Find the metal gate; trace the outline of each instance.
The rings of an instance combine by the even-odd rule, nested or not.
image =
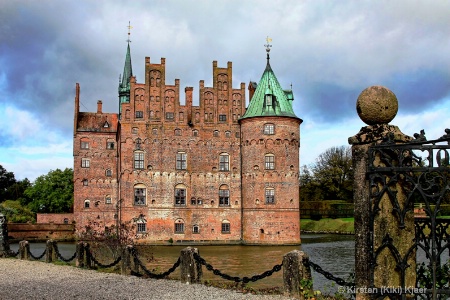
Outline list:
[[[392,299],[450,299],[449,281],[450,275],[449,253],[450,249],[450,129],[445,129],[446,134],[439,139],[426,141],[424,133],[416,136],[416,140],[405,144],[395,144],[392,136],[388,136],[383,143],[370,147],[368,155],[367,178],[369,182],[370,211],[369,220],[369,237],[370,281],[374,291],[374,298],[381,299],[388,297]],[[399,287],[390,287],[377,286],[381,280],[376,279],[375,272],[380,272],[380,253],[390,257],[382,259],[395,261],[393,271],[399,279]],[[378,231],[381,226],[396,226],[398,231],[407,230],[408,223],[411,229],[413,217],[415,234],[411,232],[412,240],[406,241],[407,247],[402,249],[397,245],[393,243],[393,237],[382,230]],[[389,207],[392,222],[387,225],[377,223],[382,208]],[[411,271],[415,273],[415,287],[407,287],[407,276],[411,276]]]

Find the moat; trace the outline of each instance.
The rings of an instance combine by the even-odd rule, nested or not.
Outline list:
[[[282,263],[282,256],[292,250],[299,249],[305,251],[312,261],[320,265],[323,269],[331,272],[336,276],[347,279],[354,266],[354,243],[352,235],[319,234],[302,234],[302,246],[296,246],[205,246],[201,245],[197,247],[205,260],[216,268],[229,275],[242,277],[255,275],[271,269],[274,265]],[[146,265],[154,270],[158,273],[163,272],[170,268],[180,255],[180,250],[186,246],[173,245],[175,246],[149,246],[148,251],[152,252],[155,260]],[[255,288],[269,288],[283,285],[282,276],[282,270],[269,277],[253,283],[248,285]],[[314,288],[324,291],[334,290],[332,283],[316,272],[312,272],[314,283]],[[70,257],[75,251],[75,243],[58,243],[59,250],[64,257]],[[31,243],[30,248],[35,255],[41,254],[45,247],[45,243]],[[220,281],[222,279],[203,268],[203,280]],[[170,276],[174,278],[179,278],[179,269]],[[11,249],[16,252],[19,244],[11,244]]]

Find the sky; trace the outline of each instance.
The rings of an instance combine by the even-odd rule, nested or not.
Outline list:
[[[0,164],[20,180],[27,178],[32,181],[53,169],[73,168],[73,126],[75,83],[81,83],[81,111],[95,112],[97,100],[103,100],[103,112],[118,112],[118,81],[123,69],[127,44],[128,21],[131,21],[131,51],[133,70],[138,82],[144,82],[145,57],[149,56],[152,62],[159,63],[161,57],[166,58],[166,83],[171,84],[179,78],[182,90],[187,86],[194,86],[194,104],[198,103],[199,80],[205,80],[205,86],[212,86],[212,63],[215,59],[220,67],[226,67],[229,60],[233,63],[233,88],[239,88],[241,82],[259,81],[266,65],[266,36],[271,38],[271,66],[283,88],[289,89],[292,83],[295,114],[303,120],[300,129],[301,134],[300,165],[312,165],[319,155],[331,147],[348,145],[348,137],[355,135],[365,125],[356,114],[356,100],[363,90],[375,84],[390,88],[398,98],[399,112],[390,124],[399,126],[402,132],[410,136],[424,129],[429,140],[439,138],[449,126],[450,102],[450,0],[424,1],[409,0],[379,1],[312,0],[308,1],[276,0],[212,0],[116,1],[16,0],[0,2]]]

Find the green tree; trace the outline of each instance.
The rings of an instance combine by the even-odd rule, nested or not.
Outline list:
[[[29,208],[22,206],[18,200],[6,200],[0,204],[0,212],[7,217],[8,222],[14,223],[18,223],[35,222],[35,215]]]
[[[34,213],[56,213],[73,212],[73,170],[67,167],[63,172],[60,169],[52,170],[46,175],[39,176],[31,186],[25,190],[25,195],[30,201],[28,206]]]
[[[0,166],[0,202],[2,202],[6,200],[11,199],[10,192],[10,190],[9,190],[12,185],[16,183],[16,180],[13,172],[8,172],[1,164]]]
[[[339,147],[331,147],[318,156],[315,163],[311,167],[305,166],[302,167],[300,178],[300,200],[305,201],[330,200],[353,200],[353,181],[354,173],[352,163],[351,148],[347,146],[341,146]]]

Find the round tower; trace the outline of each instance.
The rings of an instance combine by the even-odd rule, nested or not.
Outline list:
[[[283,90],[269,64],[269,57],[270,45],[266,45],[267,49],[267,65],[262,77],[254,91],[245,114],[239,121],[241,125],[242,185],[242,234],[243,242],[247,244],[300,244],[299,181],[299,148],[301,119],[296,116],[292,107],[293,95],[291,90]]]

